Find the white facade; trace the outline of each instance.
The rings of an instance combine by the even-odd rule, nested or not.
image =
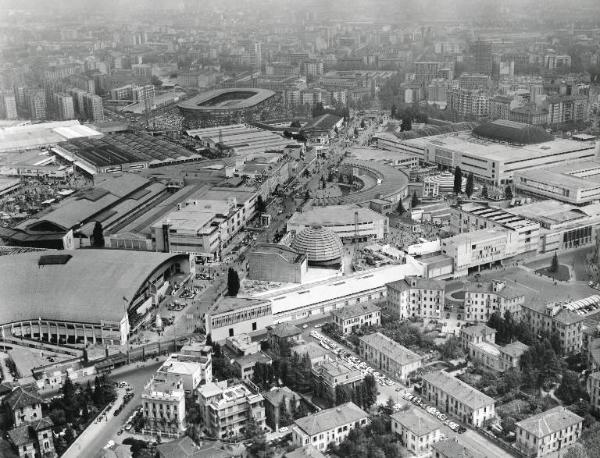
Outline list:
[[[162,382],[153,379],[146,386],[141,396],[143,410],[142,410],[146,423],[144,430],[151,434],[155,433],[159,430],[163,435],[179,437],[184,431],[185,427],[185,393],[183,388],[183,384],[180,380],[171,382]]]

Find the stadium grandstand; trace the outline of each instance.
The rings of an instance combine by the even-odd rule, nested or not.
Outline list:
[[[185,279],[193,268],[188,255],[125,251],[119,250],[75,250],[66,252],[51,251],[23,253],[0,257],[0,296],[2,300],[0,311],[0,328],[3,336],[41,341],[61,345],[79,345],[92,344],[123,345],[141,324],[151,318],[152,308],[168,290],[171,281]]]

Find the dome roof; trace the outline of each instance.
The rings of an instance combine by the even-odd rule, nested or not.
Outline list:
[[[302,230],[297,234],[292,242],[291,247],[301,253],[306,253],[309,263],[318,263],[334,261],[341,261],[342,253],[342,243],[339,237],[332,231],[321,226],[312,226]]]
[[[478,126],[472,131],[474,135],[487,138],[496,141],[503,141],[518,144],[532,144],[546,142],[554,139],[554,137],[543,129],[532,125],[512,121],[500,120],[484,123]]]

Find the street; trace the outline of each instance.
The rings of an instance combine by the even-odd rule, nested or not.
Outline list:
[[[114,403],[113,407],[107,414],[108,421],[102,421],[99,423],[93,423],[83,432],[63,455],[63,458],[101,457],[103,448],[109,440],[113,439],[118,431],[129,416],[140,404],[141,397],[144,387],[151,378],[154,373],[162,363],[156,363],[141,367],[134,365],[129,368],[124,368],[116,374],[110,376],[111,381],[127,381],[134,389],[134,397],[126,406],[118,416],[113,415],[114,410],[122,403],[123,392],[120,389],[118,400]]]

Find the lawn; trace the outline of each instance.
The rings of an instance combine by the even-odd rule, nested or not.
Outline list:
[[[562,281],[567,281],[570,279],[570,275],[568,267],[562,264],[560,264],[557,272],[550,272],[550,266],[543,268],[539,269],[535,271],[537,275],[538,274],[549,277],[555,280]]]

